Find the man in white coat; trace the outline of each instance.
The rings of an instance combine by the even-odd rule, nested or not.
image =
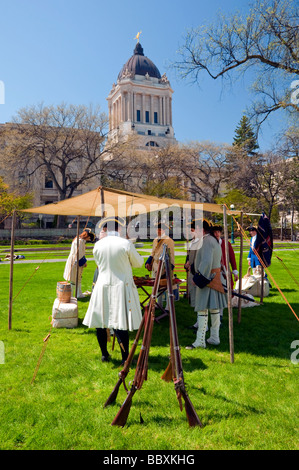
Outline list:
[[[129,331],[137,330],[141,322],[142,316],[138,292],[133,278],[132,267],[141,267],[143,264],[143,257],[139,254],[134,246],[129,240],[125,239],[120,236],[121,227],[119,219],[107,220],[107,236],[96,242],[93,252],[94,258],[98,268],[98,276],[93,291],[87,312],[82,323],[90,328],[96,328],[98,341],[102,354],[102,361],[109,361],[110,356],[107,350],[107,329],[113,329],[115,333],[121,348],[122,360],[123,364],[127,358],[129,351]]]

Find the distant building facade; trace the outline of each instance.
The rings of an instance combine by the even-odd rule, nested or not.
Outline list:
[[[109,117],[109,134],[108,141],[117,141],[125,139],[131,136],[137,136],[136,142],[139,149],[144,150],[155,147],[163,147],[176,144],[173,127],[172,118],[172,97],[173,91],[165,73],[161,76],[160,72],[156,66],[149,58],[145,56],[141,45],[138,41],[133,54],[128,60],[122,68],[118,76],[116,84],[114,83],[107,99],[108,103]]]

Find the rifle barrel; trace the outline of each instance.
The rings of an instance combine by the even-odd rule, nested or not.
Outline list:
[[[173,358],[173,373],[176,392],[180,407],[182,411],[181,397],[183,397],[185,405],[185,409],[189,425],[190,426],[203,426],[196,412],[186,391],[184,382],[182,362],[179,345],[174,303],[172,284],[172,278],[169,259],[169,255],[166,253],[165,260],[165,265],[169,303],[170,333]]]

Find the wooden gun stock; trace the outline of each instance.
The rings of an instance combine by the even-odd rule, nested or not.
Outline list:
[[[124,427],[127,421],[127,420],[130,410],[132,403],[132,398],[135,393],[137,389],[133,384],[125,400],[122,405],[111,424],[112,426],[115,425],[120,427]]]
[[[171,382],[173,379],[173,372],[172,361],[170,360],[168,365],[163,374],[161,377],[161,379],[167,382]]]
[[[174,356],[173,342],[172,335],[171,324],[169,329],[170,341],[170,360],[168,365],[166,369],[161,377],[161,379],[167,382],[170,382],[174,380],[175,379]]]
[[[190,427],[193,427],[198,426],[203,427],[203,425],[198,416],[188,395],[186,391],[185,390],[182,394],[184,401],[186,414],[188,421]]]

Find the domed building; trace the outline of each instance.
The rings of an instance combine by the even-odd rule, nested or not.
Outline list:
[[[149,58],[144,55],[143,49],[138,40],[132,55],[124,65],[119,73],[116,84],[114,83],[109,95],[107,99],[109,111],[109,140],[114,142],[125,139],[133,135],[138,136],[138,145],[139,149],[145,149],[155,147],[165,147],[176,142],[172,125],[172,97],[173,91],[165,74],[161,75],[159,69]]]

